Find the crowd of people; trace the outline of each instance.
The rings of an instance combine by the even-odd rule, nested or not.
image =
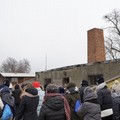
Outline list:
[[[105,82],[103,77],[99,77],[96,81],[97,85],[94,89],[90,86],[88,81],[87,80],[83,80],[80,87],[78,89],[77,85],[73,82],[69,82],[64,88],[55,84],[48,84],[44,90],[40,82],[36,81],[32,82],[33,83],[21,84],[15,84],[12,88],[11,86],[10,88],[11,84],[9,80],[4,80],[3,84],[0,85],[0,119],[2,120],[3,114],[5,107],[6,103],[10,108],[13,114],[13,116],[8,118],[8,120],[120,120],[120,85],[119,81],[115,80],[114,84],[109,88],[107,86]],[[76,105],[76,101],[80,100],[79,110],[78,108],[77,112],[75,109]]]

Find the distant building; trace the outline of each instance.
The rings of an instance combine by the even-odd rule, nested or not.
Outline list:
[[[1,83],[5,80],[3,79],[7,79],[10,80],[13,84],[17,83],[28,82],[36,80],[35,79],[35,74],[23,73],[0,73],[0,83]]]
[[[100,76],[102,76],[104,77],[106,81],[111,79],[115,77],[120,75],[120,60],[107,60],[106,62],[105,55],[104,39],[103,30],[101,29],[95,28],[88,31],[88,63],[86,64],[81,64],[69,66],[58,68],[50,70],[38,72],[36,72],[36,79],[40,81],[41,84],[46,85],[44,84],[55,83],[63,86],[67,83],[71,81],[73,81],[78,85],[76,86],[80,86],[81,82],[83,79],[87,79],[89,81],[90,85],[95,85],[96,83],[95,84],[96,79]]]

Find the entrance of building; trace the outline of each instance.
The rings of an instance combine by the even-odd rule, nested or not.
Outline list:
[[[66,84],[70,82],[69,77],[65,77],[64,79],[63,77],[62,83],[63,87],[66,87]]]
[[[46,78],[44,84],[44,90],[46,90],[47,85],[51,83],[51,78]]]

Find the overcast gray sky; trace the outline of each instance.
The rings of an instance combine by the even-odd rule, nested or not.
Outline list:
[[[45,60],[47,55],[47,69],[51,69],[66,66],[80,64],[87,63],[87,30],[91,29],[95,27],[99,28],[103,28],[106,24],[102,17],[106,14],[111,12],[112,10],[120,8],[120,0],[0,0],[0,64],[9,57],[15,58],[17,60],[22,60],[24,57],[30,61],[32,72],[36,72],[45,70]]]

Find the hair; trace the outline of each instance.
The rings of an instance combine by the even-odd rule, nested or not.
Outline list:
[[[9,87],[10,85],[10,81],[7,79],[5,79],[3,83],[4,85]]]
[[[17,84],[13,87],[16,89],[20,89],[20,86],[21,85]]]
[[[48,93],[58,93],[59,91],[57,85],[53,84],[49,84],[48,86],[47,84],[46,91]]]
[[[34,88],[34,86],[30,83],[29,82],[26,86],[26,90],[28,88]]]

